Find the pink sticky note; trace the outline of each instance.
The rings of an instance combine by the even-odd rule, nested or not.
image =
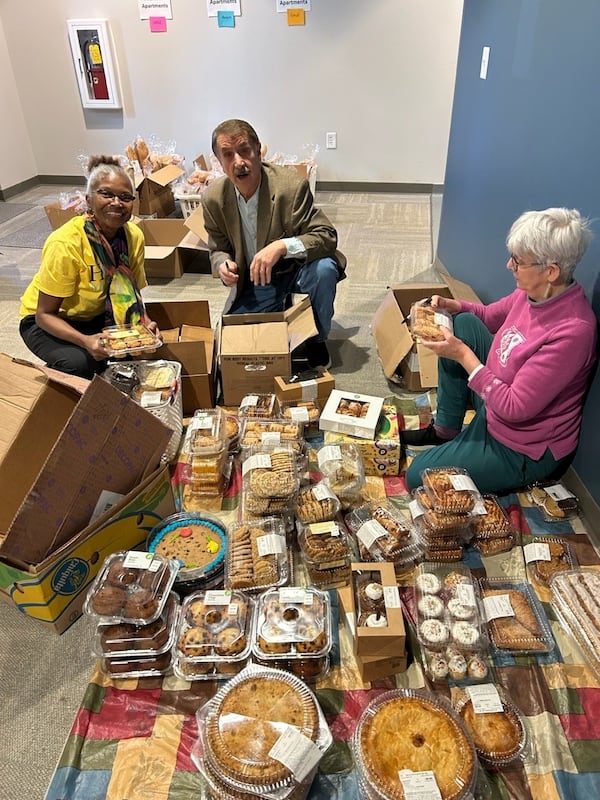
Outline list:
[[[167,32],[167,21],[165,17],[157,16],[149,16],[150,32]]]

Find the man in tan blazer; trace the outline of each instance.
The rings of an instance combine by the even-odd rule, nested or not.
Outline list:
[[[331,326],[337,282],[345,276],[346,259],[337,249],[337,232],[325,214],[315,206],[308,182],[292,169],[261,161],[261,143],[250,123],[232,118],[222,123],[213,131],[212,148],[226,175],[211,184],[202,195],[205,227],[208,233],[212,270],[224,285],[232,289],[228,313],[245,313],[283,310],[290,295],[296,292],[309,294],[319,334],[305,344],[310,367],[331,366],[326,342]]]

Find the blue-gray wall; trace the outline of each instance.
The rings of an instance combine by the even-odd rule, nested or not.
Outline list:
[[[504,238],[512,222],[523,210],[559,206],[575,207],[594,220],[595,239],[575,273],[600,317],[600,0],[465,0],[437,256],[451,273],[470,284],[486,303],[512,291],[515,279],[505,267],[507,256]],[[586,405],[581,442],[573,467],[596,501],[600,503],[600,375],[596,377]],[[482,47],[491,47],[487,80],[479,79]]]

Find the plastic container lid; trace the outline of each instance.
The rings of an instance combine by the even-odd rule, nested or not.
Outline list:
[[[478,710],[478,706],[467,693],[456,703],[456,709],[472,739],[478,755],[486,765],[494,767],[504,767],[523,756],[527,744],[527,733],[523,717],[514,704],[508,700],[502,690],[498,690],[498,700],[501,707],[498,711],[489,712]]]
[[[245,455],[253,449],[263,446],[270,447],[282,445],[289,446],[298,454],[302,452],[304,422],[282,418],[248,418],[241,417],[240,446]]]
[[[440,467],[438,468],[426,468],[421,473],[424,488],[431,501],[434,511],[441,512],[448,512],[456,514],[467,514],[472,511],[477,501],[481,502],[481,496],[477,488],[466,470],[458,467]]]
[[[255,593],[271,587],[282,586],[288,582],[290,577],[285,528],[282,519],[274,517],[267,517],[256,520],[245,520],[228,527],[228,551],[226,563],[225,583],[227,587]]]
[[[172,660],[171,651],[168,650],[158,656],[134,658],[132,657],[122,659],[116,658],[106,658],[101,661],[101,670],[112,678],[126,679],[124,678],[155,677],[165,675],[171,668]]]
[[[295,515],[303,524],[317,523],[335,519],[341,508],[341,504],[338,498],[325,481],[320,481],[312,485],[304,487],[300,489],[295,509]]]
[[[318,467],[324,478],[333,492],[340,498],[358,494],[365,481],[364,465],[360,451],[355,444],[347,442],[337,444],[325,445],[318,450],[317,455]]]
[[[551,605],[566,628],[579,644],[596,678],[600,679],[600,573],[592,568],[580,568],[558,573],[550,579]]]
[[[143,324],[137,324],[133,325],[118,325],[106,327],[102,330],[103,342],[108,351],[110,356],[119,356],[146,351],[153,351],[158,349],[162,345],[162,341]]]
[[[488,626],[489,637],[495,649],[512,653],[548,653],[554,646],[554,638],[542,607],[530,584],[503,578],[487,578],[478,580]]]
[[[93,654],[101,658],[150,657],[159,655],[170,649],[173,645],[176,632],[179,613],[179,608],[177,595],[171,592],[164,609],[160,617],[155,622],[141,626],[124,623],[97,626],[93,646]]]
[[[104,565],[92,584],[87,594],[83,609],[85,613],[96,618],[98,622],[106,624],[123,622],[135,625],[147,625],[158,619],[162,614],[177,574],[178,563],[163,556],[139,551],[120,551],[106,558]]]
[[[243,397],[239,405],[238,414],[240,418],[247,417],[262,417],[262,418],[276,416],[277,400],[275,393],[256,393],[254,394],[249,394]]]
[[[213,456],[219,454],[228,449],[229,444],[226,434],[225,416],[220,409],[202,409],[196,411],[191,419],[187,429],[185,450],[189,453],[190,457],[197,456]]]
[[[573,549],[568,541],[553,536],[543,537],[539,536],[533,538],[529,543],[524,545],[523,550],[526,563],[533,578],[538,583],[548,587],[552,578],[559,573],[575,569],[578,565],[577,559]]]

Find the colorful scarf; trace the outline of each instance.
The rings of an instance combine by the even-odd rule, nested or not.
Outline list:
[[[135,278],[129,266],[129,260],[127,238],[123,227],[119,229],[111,244],[92,217],[85,222],[84,228],[97,261],[103,272],[110,280],[106,296],[105,314],[107,326],[128,324],[145,323],[147,319],[143,300]]]

